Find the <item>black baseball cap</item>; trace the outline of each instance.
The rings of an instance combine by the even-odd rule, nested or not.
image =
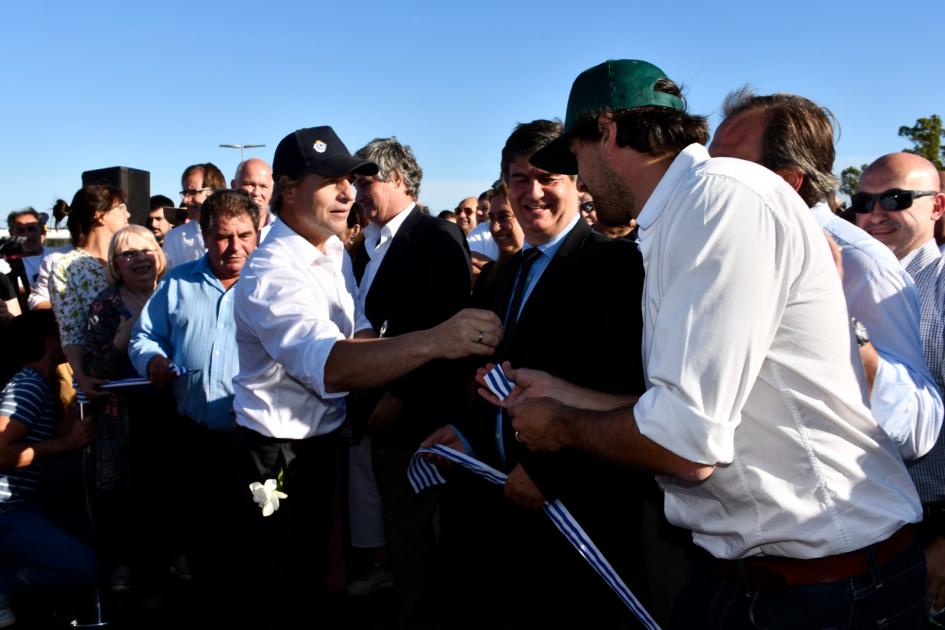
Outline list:
[[[326,177],[339,177],[350,174],[373,175],[378,173],[379,167],[375,162],[352,156],[347,148],[329,125],[296,130],[281,140],[276,149],[273,161],[273,176],[277,181],[282,175],[294,180],[306,173],[313,173]]]
[[[655,90],[656,83],[667,76],[661,69],[646,61],[622,59],[618,60],[608,60],[581,73],[573,82],[567,106],[564,130],[561,136],[532,155],[530,163],[537,167],[550,172],[564,174],[578,174],[577,163],[569,148],[569,134],[574,130],[582,114],[600,112],[605,110],[614,111],[649,106],[663,107],[685,111],[684,101],[675,95]]]

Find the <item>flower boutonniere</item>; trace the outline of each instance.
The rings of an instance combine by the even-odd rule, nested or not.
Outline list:
[[[284,469],[281,468],[275,479],[270,478],[263,483],[257,482],[253,482],[249,486],[253,499],[261,508],[263,517],[267,517],[273,514],[279,507],[281,499],[285,499],[289,496],[284,492]]]

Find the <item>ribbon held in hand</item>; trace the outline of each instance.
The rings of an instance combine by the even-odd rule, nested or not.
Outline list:
[[[631,591],[573,516],[559,500],[544,503],[543,510],[559,530],[648,630],[659,630],[659,626]],[[414,454],[408,467],[408,480],[416,493],[436,485],[446,484],[446,481],[431,459],[422,455],[426,453],[436,455],[459,465],[492,484],[504,485],[507,479],[506,474],[474,458],[443,445],[435,445],[428,448],[421,448]],[[498,364],[485,375],[485,380],[489,390],[501,400],[508,397],[515,385],[507,377]]]

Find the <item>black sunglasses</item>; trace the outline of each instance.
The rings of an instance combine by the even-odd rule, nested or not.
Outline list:
[[[867,214],[873,211],[874,204],[878,201],[883,211],[900,211],[911,207],[916,198],[937,195],[939,191],[922,191],[891,189],[877,194],[859,192],[852,195],[850,209],[857,213]]]

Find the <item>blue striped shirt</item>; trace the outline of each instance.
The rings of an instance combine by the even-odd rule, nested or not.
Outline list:
[[[48,384],[38,371],[32,368],[24,368],[13,376],[0,395],[0,416],[5,416],[28,427],[28,431],[22,442],[33,444],[45,441],[54,436],[56,424],[53,395]],[[0,512],[12,505],[26,502],[32,499],[39,491],[44,468],[44,462],[38,462],[24,468],[9,470],[0,470]]]
[[[234,395],[233,380],[239,369],[233,302],[235,284],[227,291],[213,272],[206,255],[199,260],[177,266],[166,275],[144,308],[133,330],[128,352],[133,365],[141,376],[148,377],[148,363],[157,356],[167,357],[176,365],[194,371],[176,379],[173,386],[178,411],[213,430],[228,430],[234,425],[233,402]]]
[[[935,240],[931,239],[921,247],[908,254],[900,261],[914,280],[920,299],[920,330],[924,354],[930,371],[943,396],[945,396],[945,260],[938,249]],[[939,502],[945,500],[945,430],[943,430],[931,451],[920,459],[905,462],[923,503]]]

